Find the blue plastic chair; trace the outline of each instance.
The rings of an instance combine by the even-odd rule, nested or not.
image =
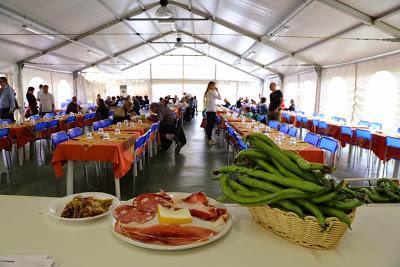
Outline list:
[[[100,121],[102,128],[105,128],[111,125],[112,123],[109,119],[105,119]]]
[[[238,148],[239,150],[243,150],[248,149],[248,145],[243,141],[242,137],[238,134],[236,134],[235,137],[236,143],[237,141]]]
[[[39,154],[41,161],[43,161],[42,154],[42,144],[41,140],[46,138],[48,137],[46,137],[48,133],[47,132],[49,125],[49,123],[47,122],[38,122],[40,123],[36,123],[34,127],[34,131],[36,136],[36,138],[34,142],[34,149],[36,153],[36,141],[40,140],[39,141]],[[37,162],[37,156],[35,156],[36,164]]]
[[[350,137],[351,141],[353,137],[353,131],[351,127],[345,126],[341,126],[341,135],[345,135],[349,137]]]
[[[338,122],[342,124],[345,124],[346,123],[346,119],[344,118],[338,118]]]
[[[369,127],[370,126],[370,122],[364,120],[360,120],[358,124],[358,125],[363,126]]]
[[[400,128],[399,129],[398,127],[397,132],[400,133]]]
[[[382,125],[381,123],[371,122],[370,127],[372,129],[376,130],[380,130],[382,129]]]
[[[145,134],[141,136],[135,141],[134,149],[133,174],[134,184],[135,184],[135,180],[134,178],[138,176],[138,169],[137,165],[139,162],[139,167],[141,171],[143,168],[143,161],[142,163],[143,156],[145,152],[145,145],[147,137],[147,134]],[[133,188],[135,189],[135,185],[134,186]],[[141,152],[141,153],[138,152],[142,151]]]
[[[102,122],[101,121],[97,121],[93,123],[93,131],[98,131],[100,128],[104,128],[102,126]]]
[[[49,113],[44,114],[43,118],[45,118],[50,119],[55,117],[55,113],[53,112]]]
[[[314,133],[308,132],[305,137],[304,141],[312,145],[317,146],[318,146],[319,140],[320,142],[320,137],[319,135]]]
[[[319,120],[318,119],[314,119],[313,118],[312,123],[314,130],[316,130],[319,125]]]
[[[303,115],[306,114],[302,111],[297,111],[297,114],[301,114]]]
[[[281,124],[280,129],[279,127],[279,131],[285,134],[287,134],[289,130],[289,128],[287,124]]]
[[[12,124],[13,123],[12,119],[1,119],[0,121],[0,125],[7,124]]]
[[[51,136],[51,140],[53,147],[55,147],[59,144],[65,141],[69,140],[69,138],[66,132],[65,131],[62,131],[54,133]]]
[[[288,135],[292,137],[297,137],[297,131],[298,129],[294,127],[291,127],[288,132]]]
[[[330,120],[337,122],[339,121],[339,117],[334,116],[330,118],[332,119]]]
[[[78,127],[73,128],[68,130],[68,135],[70,139],[72,139],[79,136],[83,135],[83,131],[82,128]]]
[[[262,123],[266,123],[266,115],[259,115],[258,120],[258,121]]]
[[[72,125],[75,124],[76,120],[76,116],[69,116],[65,119],[67,120],[65,121],[67,129]]]
[[[372,135],[370,131],[368,130],[360,129],[356,129],[355,136],[356,134],[356,143],[359,149],[359,153],[361,153],[361,149],[368,149],[367,160],[367,166],[368,172],[366,173],[369,173],[370,162],[372,153]],[[367,140],[369,144],[369,146],[365,146],[364,144]],[[354,166],[355,158],[354,159],[353,164],[353,168]],[[355,154],[354,152],[354,157],[355,157],[356,152]]]
[[[11,157],[11,152],[12,144],[10,144],[9,133],[10,135],[10,129],[8,128],[0,128],[0,140],[5,140],[4,144],[6,146],[1,148],[2,151],[5,150],[6,154],[5,153],[6,165],[8,174],[10,182],[15,182],[15,178],[10,175],[13,173]]]
[[[326,116],[323,114],[319,114],[318,117],[320,118],[324,118]]]
[[[269,123],[269,127],[274,129],[278,129],[280,124],[279,122],[274,120],[270,120]]]
[[[61,112],[57,112],[57,116],[62,116],[66,115],[66,112],[64,111],[59,111]]]
[[[400,149],[400,138],[390,137],[392,136],[386,136],[386,140],[385,155],[384,168],[384,172],[386,172],[386,173],[382,174],[387,176],[388,171],[387,166],[387,161],[391,159],[398,160],[400,160],[400,155],[397,157],[393,157],[388,158],[388,148],[399,149]]]
[[[41,118],[39,115],[33,115],[28,118],[31,120],[37,120]]]
[[[339,142],[335,139],[328,137],[322,137],[320,141],[319,142],[318,147],[325,150],[330,152],[331,153],[331,157],[329,165],[333,167],[335,166],[336,162],[337,153],[339,146]]]
[[[324,121],[319,121],[318,124],[318,129],[319,133],[324,135],[326,136],[328,132],[328,126],[326,122]]]

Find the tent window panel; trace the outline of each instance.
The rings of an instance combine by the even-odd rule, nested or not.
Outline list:
[[[314,110],[315,102],[315,93],[316,87],[315,89],[315,84],[309,80],[306,81],[301,83],[300,86],[298,101],[298,110],[305,112],[305,114],[313,114]]]
[[[261,90],[260,85],[258,82],[238,82],[238,96],[241,97],[247,97],[256,101],[257,102],[259,102],[260,99],[259,96],[261,94]]]
[[[63,105],[61,104],[64,103],[70,102],[71,98],[73,94],[73,91],[69,84],[66,80],[60,80],[59,82],[56,90],[57,94],[57,103],[56,103],[59,108]]]
[[[217,81],[217,87],[221,96],[222,100],[225,98],[229,101],[231,105],[235,105],[238,98],[237,93],[237,82],[231,81]]]
[[[297,105],[298,93],[298,88],[297,83],[291,82],[285,88],[285,89],[283,93],[284,97],[284,101],[285,107],[289,107],[290,105],[290,101],[292,98],[295,102],[295,105]],[[271,91],[270,91],[268,87],[269,92],[267,96],[269,102],[269,95]]]
[[[366,90],[364,111],[362,117],[364,120],[368,120],[372,122],[378,122],[383,124],[383,128],[387,130],[391,130],[396,127],[396,123],[395,119],[397,98],[398,97],[397,84],[395,77],[391,73],[387,71],[379,71],[374,74],[370,79]]]
[[[339,76],[337,76],[333,78],[329,84],[327,95],[327,116],[335,116],[342,117],[346,118],[348,113],[347,107],[346,94],[346,84],[343,78]]]

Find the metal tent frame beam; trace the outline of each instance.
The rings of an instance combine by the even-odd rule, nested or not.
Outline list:
[[[321,67],[319,65],[312,61],[299,55],[295,55],[290,51],[278,45],[266,38],[260,38],[252,33],[248,32],[248,31],[233,24],[229,22],[216,17],[214,17],[202,11],[195,8],[190,9],[187,5],[177,2],[173,1],[169,1],[169,4],[174,5],[194,13],[195,14],[202,17],[208,18],[215,23],[237,32],[260,43],[271,47],[287,55],[295,58],[308,64],[311,64],[317,67]]]
[[[122,69],[122,71],[125,71],[131,68],[146,62],[151,60],[159,56],[165,55],[166,54],[175,50],[177,48],[173,48],[169,49],[163,52],[153,56],[147,58],[138,62],[127,67]]]
[[[132,51],[139,48],[147,45],[151,43],[152,42],[165,37],[166,36],[174,33],[173,30],[162,35],[154,37],[150,39],[146,40],[142,43],[137,44],[120,51],[113,55],[117,57]],[[74,72],[78,72],[82,71],[87,68],[93,67],[109,60],[111,59],[107,57],[105,57],[95,62],[91,63],[84,67],[74,71]],[[132,63],[132,66],[134,66],[138,64],[139,63]],[[155,52],[159,55],[160,53],[157,51]]]
[[[194,35],[188,32],[179,30],[181,31],[174,32],[172,31],[166,33],[162,36],[157,36],[146,41],[149,42],[155,41],[164,37],[168,35],[180,33],[188,36],[198,40],[205,43],[209,43],[212,46],[224,52],[234,56],[236,57],[240,56],[239,54],[235,52],[223,47],[213,43],[208,42],[207,40],[200,37],[196,35]],[[247,62],[254,65],[267,70],[273,73],[278,75],[282,75],[281,73],[277,72],[277,71],[267,67],[260,63],[249,59],[246,59]],[[147,44],[145,43],[140,43],[142,44],[138,44],[131,47],[118,52],[115,55],[119,56],[126,53],[135,50]],[[75,71],[81,71],[87,68],[95,66],[109,60],[109,58],[103,58],[86,66],[86,67],[80,69]],[[138,64],[136,63],[135,63],[131,66],[135,66]]]
[[[191,33],[184,31],[181,30],[180,32],[185,35],[190,36],[199,41],[206,43],[208,42],[210,46],[212,46],[220,50],[236,57],[240,57],[241,55],[231,50],[214,43],[210,42],[209,42],[205,39],[201,37],[196,35],[192,35]],[[246,61],[254,65],[267,70],[275,74],[282,74],[277,71],[268,67],[267,67],[260,63],[250,59],[243,59]]]
[[[108,28],[124,20],[129,17],[138,15],[149,9],[153,8],[159,5],[159,3],[154,3],[146,6],[142,9],[143,8],[133,10],[129,12],[123,16],[119,19],[116,19],[101,25],[95,28],[84,33],[69,39],[63,42],[53,46],[20,61],[20,63],[21,63],[32,60],[41,56],[49,53],[63,47],[67,45],[78,41],[95,33]],[[10,12],[7,7],[0,3],[0,9],[4,9]],[[15,14],[16,16],[15,12],[11,12]],[[39,25],[38,22],[37,25]],[[100,49],[95,49],[98,50]]]
[[[350,16],[356,19],[369,26],[371,26],[377,29],[394,37],[400,37],[400,29],[381,21],[382,18],[377,19],[355,8],[348,5],[337,0],[317,0],[321,3],[334,9]],[[398,8],[396,8],[394,12],[398,12]],[[389,14],[384,15],[389,17]]]
[[[279,29],[287,24],[303,11],[303,10],[311,4],[314,0],[307,0],[301,3],[293,9],[281,19],[272,27],[264,34],[264,38],[270,38],[271,35],[275,32],[279,30]],[[233,63],[236,64],[242,59],[248,57],[250,53],[256,49],[260,44],[260,43],[256,41],[243,53],[242,54],[241,58],[239,58]]]

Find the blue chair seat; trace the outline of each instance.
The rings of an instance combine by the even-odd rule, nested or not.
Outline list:
[[[317,134],[313,134],[315,133],[308,132],[305,137],[304,141],[312,145],[317,146],[318,146],[319,140],[320,142],[320,136]]]
[[[293,127],[291,127],[288,132],[288,135],[292,137],[297,137],[297,128]]]
[[[51,136],[52,145],[55,147],[59,144],[68,140],[69,138],[66,132],[62,131],[56,133],[53,133]]]
[[[77,137],[83,135],[83,131],[82,128],[78,127],[73,128],[68,130],[68,135],[70,139],[72,139]]]
[[[270,121],[269,122],[269,127],[274,129],[278,129],[280,124],[278,121],[272,120]]]

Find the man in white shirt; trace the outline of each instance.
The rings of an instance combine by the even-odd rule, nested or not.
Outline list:
[[[55,107],[54,101],[54,97],[52,94],[48,93],[48,85],[44,85],[43,88],[43,94],[41,95],[40,108],[41,115],[45,115],[44,114],[53,112]]]
[[[37,93],[37,97],[36,98],[39,103],[41,100],[42,99],[40,99],[43,94],[43,86],[41,83],[39,86],[39,91]]]

